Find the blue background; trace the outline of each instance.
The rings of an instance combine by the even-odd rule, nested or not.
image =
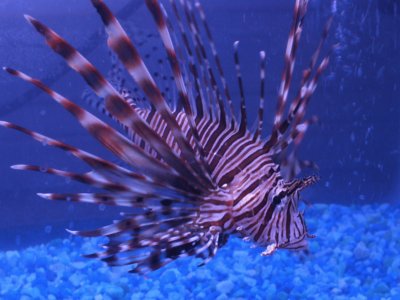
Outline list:
[[[321,80],[310,106],[309,115],[317,115],[321,121],[309,130],[301,147],[301,158],[313,160],[319,165],[321,181],[304,194],[310,202],[338,203],[345,204],[381,202],[398,203],[400,191],[400,138],[400,32],[399,1],[344,1],[337,2],[337,12],[327,45],[339,43],[339,48],[332,56],[331,63]],[[19,172],[9,169],[11,164],[30,163],[76,171],[86,170],[83,165],[60,151],[46,147],[16,132],[0,128],[0,231],[0,248],[14,248],[46,240],[58,236],[66,236],[64,228],[90,227],[106,223],[113,217],[117,218],[119,209],[61,203],[51,203],[35,196],[36,192],[82,191],[83,186],[43,174]],[[100,19],[88,1],[39,0],[35,1],[3,0],[0,4],[0,65],[13,67],[43,80],[56,90],[84,106],[81,96],[86,87],[80,77],[65,66],[64,62],[45,45],[42,39],[25,21],[22,14],[27,13],[49,25],[79,49],[105,73],[111,66]],[[283,55],[292,15],[292,1],[205,1],[204,6],[234,98],[238,101],[236,82],[232,54],[232,43],[240,39],[240,53],[249,110],[253,116],[258,105],[259,50],[265,50],[267,54],[267,95],[265,136],[270,128],[283,64]],[[98,154],[108,155],[76,122],[72,117],[45,95],[24,82],[0,72],[0,119],[11,121]],[[157,67],[157,58],[165,56],[161,48],[153,52],[152,45],[160,45],[152,21],[142,1],[114,1],[108,4],[139,43],[143,43],[142,52],[150,55],[147,61],[151,69]],[[292,92],[296,92],[301,70],[308,64],[310,56],[318,43],[321,30],[330,11],[327,1],[311,1],[299,50]]]

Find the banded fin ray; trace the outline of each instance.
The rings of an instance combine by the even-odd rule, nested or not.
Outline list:
[[[295,0],[293,19],[286,48],[285,55],[285,64],[282,76],[281,84],[279,90],[277,106],[274,121],[274,127],[277,128],[281,122],[282,117],[284,113],[286,102],[287,102],[288,94],[292,79],[297,50],[303,26],[303,22],[308,5],[308,0],[303,1]]]
[[[212,90],[212,95],[211,99],[213,96],[216,108],[216,117],[219,121],[222,128],[226,127],[228,117],[226,113],[226,109],[225,104],[222,98],[223,93],[221,91],[217,81],[218,77],[215,74],[208,57],[208,53],[205,46],[203,38],[201,37],[200,30],[191,6],[189,2],[185,1],[179,1],[182,8],[184,16],[189,27],[189,35],[193,44],[195,51],[198,65],[202,68],[204,73],[204,83],[209,86],[209,89]],[[213,44],[212,40],[208,39],[206,44]],[[200,12],[200,7],[198,7],[198,12]],[[202,63],[206,67],[201,67]],[[231,116],[233,119],[234,117],[232,114]],[[205,20],[203,24],[206,24]],[[217,54],[215,57],[218,58]]]
[[[210,29],[208,24],[204,10],[200,2],[196,0],[194,4],[197,11],[206,34],[207,40],[205,40],[200,37],[200,42],[201,40],[204,48],[204,44],[209,44],[212,56],[213,56],[214,60],[217,70],[218,74],[217,78],[220,80],[229,109],[232,119],[236,118],[235,117],[232,99],[230,93],[229,89],[224,73],[218,52]],[[190,2],[187,2],[186,5],[188,9],[196,29],[200,27],[196,23],[196,18],[191,5]]]
[[[219,109],[214,109],[215,120],[218,120],[217,126],[213,127],[209,125],[207,130],[202,135],[208,137],[204,142],[204,150],[206,154],[219,152],[214,149],[220,146],[219,151],[223,152],[229,144],[229,140],[235,137],[242,136],[243,132],[238,133],[234,115],[233,116],[229,127],[227,123],[228,119],[225,114],[226,108],[221,96],[221,92],[216,81],[217,76],[215,76],[208,57],[204,42],[200,34],[199,29],[194,12],[189,2],[181,1],[181,9],[188,25],[189,25],[188,35],[193,45],[196,54],[197,64],[200,70],[204,72],[203,82],[204,82],[210,91],[211,89],[216,102],[215,106]],[[183,17],[180,17],[178,7],[173,3],[173,7],[181,32],[183,27],[182,22]],[[214,156],[214,158],[210,163],[211,169],[215,170],[215,165],[219,159],[218,156]],[[218,60],[218,56],[215,50],[213,52],[214,57],[217,62]],[[184,31],[181,33],[184,40],[188,38]],[[206,26],[205,20],[203,20],[203,25]],[[200,7],[196,10],[200,12]],[[208,39],[206,42],[211,43]],[[188,45],[186,47],[189,52]],[[207,86],[210,82],[211,86]],[[210,102],[211,107],[213,106]],[[205,67],[202,66],[203,63]]]
[[[313,54],[308,68],[304,70],[299,89],[297,95],[290,105],[289,111],[286,119],[281,122],[277,131],[280,137],[276,143],[273,152],[278,153],[282,151],[289,146],[292,142],[298,140],[294,147],[297,148],[310,124],[315,123],[316,119],[315,117],[305,121],[303,120],[309,101],[317,86],[318,79],[328,66],[329,62],[330,53],[334,47],[331,48],[326,56],[321,60],[320,64],[316,67],[317,61],[325,41],[326,41],[333,19],[332,15],[326,22],[318,45]],[[283,136],[288,130],[291,125],[292,129],[286,137]],[[313,70],[315,74],[312,77]]]
[[[181,195],[192,196],[196,195],[196,192],[188,186],[178,182],[174,182],[178,179],[175,179],[170,183],[164,180],[162,182],[143,176],[143,175],[126,169],[85,151],[33,131],[12,123],[3,121],[0,121],[0,126],[1,126],[13,129],[23,133],[31,137],[42,144],[58,148],[69,153],[70,153],[86,163],[101,176],[111,181],[117,181],[122,184],[129,186],[133,184],[136,188],[140,187],[142,191],[155,190],[168,190],[171,194],[172,190]]]
[[[179,95],[179,102],[182,103],[189,126],[189,134],[193,135],[196,147],[196,149],[199,154],[199,159],[201,160],[201,164],[204,168],[208,167],[204,159],[204,150],[200,144],[198,132],[194,122],[194,117],[192,108],[189,100],[189,96],[187,92],[182,73],[179,64],[173,43],[167,25],[164,15],[160,5],[157,0],[146,0],[146,4],[152,14],[158,29],[160,36],[165,48],[171,67]],[[209,173],[209,170],[206,171]]]
[[[12,169],[19,170],[31,171],[43,173],[50,174],[70,179],[86,184],[106,190],[120,192],[129,192],[129,187],[116,183],[110,182],[106,180],[99,176],[96,172],[92,171],[85,173],[78,173],[67,171],[62,170],[54,168],[25,164],[20,164],[11,166]]]
[[[168,181],[166,174],[171,172],[174,169],[150,156],[145,152],[122,135],[105,123],[90,113],[59,94],[50,89],[41,82],[19,71],[8,68],[4,69],[9,73],[33,84],[51,96],[54,100],[60,104],[73,115],[75,116],[82,126],[86,129],[107,148],[131,166],[138,167],[147,174],[164,181]],[[175,175],[174,177],[180,181],[179,176]]]
[[[179,28],[180,40],[175,34],[175,37],[177,44],[181,41],[184,46],[182,50],[183,52],[181,57],[182,61],[187,61],[188,65],[189,72],[186,79],[187,84],[192,81],[194,81],[194,86],[196,94],[195,96],[196,110],[196,122],[204,118],[212,118],[212,106],[211,101],[208,94],[208,84],[204,84],[204,80],[201,79],[202,69],[201,65],[197,64],[194,56],[194,52],[196,52],[196,56],[198,57],[198,51],[193,50],[190,44],[188,36],[185,29],[175,1],[170,0],[170,4],[172,8],[174,17],[176,18],[176,22]],[[173,23],[169,19],[166,14],[168,25],[171,31],[174,31],[174,27]]]
[[[159,135],[143,121],[133,108],[125,101],[111,85],[90,62],[56,33],[40,22],[29,16],[25,16],[28,21],[40,34],[44,36],[48,45],[57,53],[63,57],[68,65],[80,74],[93,89],[97,95],[105,99],[107,110],[123,124],[132,129],[146,139],[159,154],[176,170],[195,185],[203,184],[207,186],[205,182],[200,179],[205,178],[203,173],[195,175],[187,168],[186,163],[177,157],[174,152],[170,151],[169,147]]]
[[[107,225],[93,230],[75,231],[69,231],[85,237],[107,236],[114,239],[107,244],[114,244],[116,236],[129,236],[139,230],[143,230],[142,235],[151,232],[148,238],[154,235],[162,236],[165,232],[159,230],[159,227],[164,226],[167,231],[172,231],[175,229],[173,225],[178,224],[189,224],[194,216],[189,212],[182,211],[178,212],[183,215],[167,218],[161,218],[161,214],[154,214],[151,210],[149,214],[137,215],[118,221],[113,224]],[[150,242],[144,243],[144,240],[141,240],[142,246],[146,247],[152,243]],[[158,245],[155,242],[154,245]]]
[[[110,242],[104,246],[105,250],[86,255],[86,257],[101,259],[111,266],[116,266],[133,265],[131,272],[144,274],[150,271],[158,269],[170,262],[180,257],[193,256],[199,256],[216,243],[219,238],[209,233],[190,231],[191,226],[189,221],[192,216],[187,216],[146,223],[139,219],[135,218],[127,220],[103,228],[98,231],[92,231],[83,233],[84,236],[109,236]],[[171,229],[164,231],[159,229],[158,226],[164,226]],[[123,238],[128,234],[129,237]]]
[[[201,180],[207,185],[212,188],[213,184],[206,168],[195,153],[189,142],[183,133],[155,82],[148,70],[139,53],[117,20],[107,6],[100,0],[90,0],[100,15],[105,26],[108,37],[108,45],[117,55],[131,76],[146,95],[155,108],[161,115],[167,124],[171,131],[182,152],[181,154],[186,160]]]
[[[64,194],[56,193],[38,193],[38,196],[50,200],[58,200],[76,202],[80,202],[106,205],[113,206],[122,206],[146,209],[150,209],[155,212],[160,207],[164,209],[161,214],[167,215],[169,211],[174,211],[179,209],[179,212],[187,211],[189,207],[195,208],[197,200],[195,197],[182,196],[173,194],[167,195],[147,193],[148,194],[136,194],[130,191],[129,192],[116,194],[110,193],[68,193]],[[124,216],[128,216],[130,215],[124,212]]]
[[[309,126],[316,121],[315,117],[306,117],[305,112],[320,76],[329,63],[329,54],[318,63],[319,57],[330,23],[326,26],[308,68],[304,71],[298,94],[292,101],[288,102],[297,51],[309,0],[295,0],[292,23],[286,47],[285,60],[271,135],[265,139],[262,135],[264,114],[265,52],[260,52],[260,96],[258,100],[258,112],[253,130],[248,128],[248,119],[238,52],[238,42],[234,42],[234,60],[240,96],[240,118],[235,115],[229,90],[202,6],[195,0],[169,0],[176,21],[168,18],[167,12],[157,0],[145,0],[150,14],[154,20],[170,62],[170,67],[178,94],[177,105],[169,104],[157,83],[157,76],[152,76],[135,46],[103,0],[91,0],[106,28],[108,46],[116,55],[148,101],[148,107],[139,106],[111,83],[82,55],[52,30],[30,16],[26,18],[44,38],[52,50],[62,56],[68,65],[78,73],[103,101],[108,114],[123,127],[122,133],[115,129],[37,80],[7,67],[8,72],[42,89],[74,116],[87,131],[116,156],[124,161],[123,167],[82,150],[11,123],[2,121],[0,125],[20,131],[38,141],[72,154],[91,168],[85,174],[27,164],[14,165],[15,169],[46,173],[79,181],[96,189],[85,193],[37,193],[40,197],[50,200],[80,202],[127,207],[129,211],[121,213],[122,219],[96,229],[68,232],[89,237],[105,236],[109,240],[103,246],[104,250],[87,255],[102,260],[111,266],[129,265],[134,273],[145,273],[155,270],[180,257],[191,256],[202,259],[204,264],[210,261],[232,234],[248,239],[266,248],[262,255],[269,255],[278,249],[300,250],[307,247],[307,239],[313,237],[308,232],[303,213],[299,209],[300,191],[319,180],[316,175],[301,179],[285,180],[281,167],[289,170],[289,178],[301,163],[291,157],[290,150],[295,152]],[[182,53],[175,52],[174,40],[183,42]],[[179,38],[174,35],[174,26],[178,26]]]
[[[234,59],[236,74],[236,78],[237,78],[240,97],[240,126],[239,124],[240,132],[243,134],[247,128],[247,113],[245,96],[241,71],[239,56],[238,48],[239,46],[239,41],[235,41],[233,45],[234,55]]]
[[[303,134],[303,129],[307,127],[301,124],[307,104],[317,85],[318,78],[327,67],[329,62],[330,51],[324,58],[316,69],[315,74],[311,79],[311,74],[315,67],[319,55],[328,34],[329,29],[332,23],[332,16],[327,20],[319,43],[311,59],[310,66],[304,71],[297,96],[291,104],[286,119],[283,120],[289,89],[291,84],[296,54],[303,27],[303,23],[308,6],[308,0],[296,0],[294,8],[293,20],[290,31],[285,54],[285,64],[278,96],[277,108],[271,135],[264,145],[264,150],[272,155],[279,154],[296,140],[296,137]],[[312,122],[304,120],[304,124],[311,124]],[[293,118],[296,121],[292,124]],[[290,133],[285,136],[288,131]],[[291,130],[289,130],[291,124]]]
[[[266,55],[264,51],[260,51],[260,95],[258,111],[257,116],[257,124],[255,133],[254,138],[258,138],[262,134],[263,124],[264,111],[265,93],[265,73]]]

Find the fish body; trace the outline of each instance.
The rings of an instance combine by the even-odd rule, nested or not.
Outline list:
[[[234,58],[240,94],[240,112],[234,112],[233,102],[203,9],[198,2],[170,0],[172,19],[157,0],[145,0],[146,4],[154,20],[169,61],[177,94],[175,104],[168,103],[139,52],[110,10],[102,0],[91,0],[101,18],[107,31],[107,44],[128,72],[136,86],[145,96],[149,105],[145,109],[131,97],[131,91],[116,89],[98,69],[58,34],[34,18],[26,16],[27,20],[45,39],[50,48],[65,59],[66,63],[79,74],[98,97],[102,111],[119,125],[119,130],[112,127],[93,114],[56,92],[39,80],[11,68],[4,68],[7,72],[37,86],[74,116],[79,123],[106,148],[124,163],[118,164],[57,140],[9,122],[1,121],[0,125],[17,130],[44,144],[52,146],[72,154],[90,167],[87,173],[77,173],[31,165],[14,165],[13,169],[39,171],[81,182],[100,190],[100,192],[68,194],[52,193],[38,193],[44,199],[82,202],[129,207],[132,211],[117,222],[94,230],[69,232],[83,236],[106,236],[110,240],[104,246],[104,250],[86,256],[99,258],[111,265],[132,265],[131,272],[144,273],[155,270],[180,257],[195,256],[207,263],[233,234],[266,248],[262,255],[270,255],[277,249],[304,249],[312,235],[308,233],[303,214],[298,208],[300,191],[318,180],[315,176],[295,180],[300,163],[294,159],[294,154],[308,127],[316,118],[304,119],[309,100],[315,89],[320,75],[328,65],[329,56],[316,63],[331,22],[329,19],[308,69],[304,71],[298,94],[287,109],[288,93],[292,77],[296,53],[308,4],[307,0],[295,0],[293,21],[285,55],[285,63],[273,126],[267,138],[262,137],[264,101],[265,52],[260,51],[260,100],[255,130],[249,130],[238,52],[238,41],[234,45]],[[173,41],[179,41],[179,53]],[[288,176],[282,174],[281,169],[285,169]]]

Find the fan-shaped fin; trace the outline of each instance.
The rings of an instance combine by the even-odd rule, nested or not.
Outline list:
[[[182,155],[189,164],[197,176],[198,180],[210,188],[214,186],[205,167],[201,162],[189,143],[172,113],[166,102],[135,47],[131,42],[129,38],[117,20],[105,4],[100,0],[91,0],[100,15],[105,25],[108,36],[108,45],[118,56],[130,75],[141,88],[151,102],[164,119],[172,133],[182,152]]]

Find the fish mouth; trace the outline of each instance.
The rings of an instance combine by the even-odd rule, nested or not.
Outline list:
[[[312,175],[312,176],[305,177],[301,179],[296,179],[287,183],[287,195],[290,195],[297,191],[298,192],[314,184],[320,180],[320,177],[316,175]]]
[[[321,178],[317,175],[314,175],[306,177],[302,179],[301,178],[302,184],[302,188],[300,189],[303,189],[318,182],[320,179]]]

